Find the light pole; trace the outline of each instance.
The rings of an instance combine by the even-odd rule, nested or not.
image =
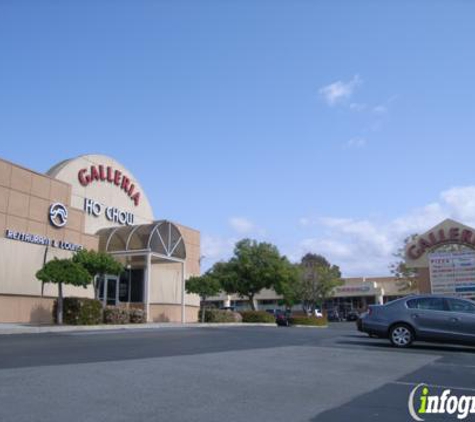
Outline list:
[[[201,255],[199,258],[200,276],[201,274],[201,266],[202,260],[206,258],[206,257],[205,255]]]
[[[128,271],[128,307],[130,307],[131,297],[131,265],[129,264],[127,264],[126,268]]]
[[[204,323],[205,321],[205,309],[206,305],[205,300],[201,300],[201,296],[200,295],[200,299],[201,317],[201,322]],[[206,258],[205,255],[200,255],[199,260],[199,272],[201,276],[201,266],[202,260]]]

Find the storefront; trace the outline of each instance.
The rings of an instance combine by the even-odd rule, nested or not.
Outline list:
[[[417,289],[413,286],[406,282],[392,277],[372,277],[368,278],[347,278],[343,279],[343,285],[336,288],[333,293],[331,298],[327,300],[324,305],[325,309],[337,309],[339,313],[343,316],[352,311],[365,311],[370,304],[382,304],[394,299],[411,294],[417,293]],[[273,289],[265,289],[255,296],[256,307],[261,310],[283,308],[282,296],[278,295]],[[217,307],[230,307],[236,309],[249,309],[250,306],[248,301],[235,295],[231,295],[221,294],[221,295],[210,299],[209,302]],[[301,305],[297,304],[293,308],[294,311],[302,311]]]
[[[126,271],[120,276],[108,276],[100,282],[100,298],[105,304],[144,307],[149,321],[196,321],[200,298],[194,295],[187,295],[184,288],[186,277],[199,274],[200,235],[198,231],[167,220],[155,220],[152,208],[142,187],[129,171],[112,158],[101,155],[87,155],[61,162],[43,175],[0,159],[0,322],[50,322],[52,305],[57,294],[56,286],[40,283],[35,276],[36,271],[46,262],[54,257],[70,257],[74,252],[83,248],[104,251],[114,256],[125,265]],[[65,296],[94,297],[92,286],[86,289],[66,286]]]
[[[344,279],[344,285],[336,288],[332,299],[328,300],[326,304],[326,309],[337,309],[340,315],[345,315],[350,312],[354,311],[361,312],[367,310],[368,306],[374,304],[383,304],[395,299],[411,294],[417,293],[416,289],[408,283],[391,277],[370,277],[368,278],[350,278]]]

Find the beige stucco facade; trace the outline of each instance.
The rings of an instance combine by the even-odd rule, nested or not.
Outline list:
[[[154,219],[154,213],[141,185],[132,174],[113,158],[102,155],[87,155],[64,161],[49,170],[47,174],[58,180],[68,183],[71,187],[71,206],[79,210],[85,211],[85,200],[89,199],[100,203],[104,208],[112,205],[117,208],[134,214],[134,224],[151,223]],[[84,230],[88,233],[96,233],[99,229],[117,226],[115,222],[107,219],[103,210],[100,216],[96,217],[86,214]],[[127,193],[128,189],[122,189],[122,183],[124,176],[129,180],[128,187],[134,186],[134,194],[139,194],[139,202],[137,206]],[[105,180],[101,180],[101,176],[99,173],[99,180],[84,180],[91,176],[91,169],[99,170],[102,165]],[[119,185],[115,185],[115,174],[118,174]],[[81,178],[87,185],[81,184]],[[109,175],[107,169],[112,169]]]
[[[388,300],[407,295],[416,293],[419,291],[409,284],[393,277],[369,277],[367,278],[358,277],[343,279],[343,284],[335,289],[332,295],[332,300],[344,302],[346,301],[354,303],[360,302],[365,304],[376,303],[383,303]],[[264,289],[255,296],[255,302],[258,308],[264,309],[269,308],[275,308],[283,298],[271,289]],[[238,304],[247,307],[245,300],[237,295],[228,295],[223,293],[218,296],[208,299],[212,302],[219,302],[223,306],[232,306]]]
[[[2,294],[0,297],[0,321],[3,323],[16,323],[20,322],[25,323],[36,323],[47,324],[52,322],[52,316],[54,298],[50,297],[7,295]]]
[[[48,323],[52,321],[51,312],[53,301],[57,294],[57,286],[39,282],[35,275],[45,262],[55,257],[62,258],[72,257],[74,247],[98,250],[100,237],[96,233],[101,229],[123,225],[122,216],[129,215],[127,223],[138,225],[154,222],[154,215],[147,197],[141,185],[132,174],[119,163],[110,157],[98,155],[90,155],[64,161],[53,167],[47,174],[41,174],[0,158],[0,322]],[[200,232],[175,223],[180,231],[186,250],[186,258],[181,262],[168,262],[166,256],[162,259],[153,261],[150,271],[150,289],[146,292],[150,310],[149,320],[181,321],[183,313],[188,321],[196,321],[200,299],[194,295],[184,295],[186,308],[182,310],[182,294],[183,280],[200,272]],[[67,210],[67,224],[63,227],[54,227],[49,218],[50,206],[56,203],[63,204]],[[65,296],[94,297],[93,287],[81,288],[65,286],[64,291]],[[101,212],[88,212],[87,201],[94,202]],[[144,262],[131,261],[133,268],[144,268]],[[124,264],[130,263],[127,257],[119,257]]]

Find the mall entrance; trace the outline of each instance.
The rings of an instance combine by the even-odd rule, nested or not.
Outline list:
[[[142,306],[146,312],[147,320],[151,320],[151,305],[165,306],[171,304],[176,304],[180,306],[181,320],[185,323],[185,272],[186,250],[183,238],[178,228],[172,223],[166,220],[160,220],[149,224],[114,227],[97,231],[99,238],[99,250],[109,253],[122,263],[127,270],[119,276],[108,275],[99,280],[99,297],[105,305],[113,305]]]
[[[109,305],[116,306],[122,304],[142,304],[144,301],[144,278],[145,270],[142,268],[127,268],[120,276],[108,275],[99,278],[97,283],[99,300],[103,302],[104,306]]]

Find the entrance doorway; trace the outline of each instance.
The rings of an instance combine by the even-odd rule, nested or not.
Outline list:
[[[117,305],[119,301],[119,277],[112,275],[107,275],[104,277],[99,278],[98,288],[99,290],[99,300],[103,301],[104,306],[109,305]]]
[[[134,268],[130,269],[128,268],[120,275],[119,284],[119,301],[123,303],[144,303],[144,274],[145,272],[143,268]]]
[[[98,279],[98,296],[100,301],[103,302],[104,306],[109,305],[115,306],[121,303],[143,303],[144,289],[144,269],[139,268],[137,269],[128,269],[119,276],[113,275],[107,275]]]

